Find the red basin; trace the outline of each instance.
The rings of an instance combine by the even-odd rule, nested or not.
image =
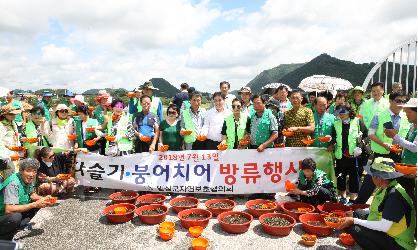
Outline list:
[[[117,204],[111,205],[103,209],[103,214],[105,214],[107,218],[110,223],[123,223],[131,220],[134,216],[134,209],[136,208],[135,205],[128,203],[121,203]],[[128,209],[132,209],[132,212],[130,212],[123,214],[110,214],[108,213],[116,208],[117,207],[125,207]]]
[[[308,213],[311,213],[315,211],[315,207],[312,205],[307,203],[299,202],[286,202],[281,205],[281,206],[284,212],[289,215],[292,216],[297,222],[299,219],[300,215]],[[309,211],[307,212],[301,212],[291,211],[296,208],[305,208]]]
[[[212,214],[210,211],[203,209],[197,208],[193,208],[191,209],[187,209],[179,212],[177,216],[178,216],[183,227],[187,229],[192,226],[200,226],[204,228],[208,225],[209,221],[209,220],[212,216]],[[192,213],[199,214],[207,216],[207,218],[206,219],[198,220],[189,220],[182,218]]]
[[[228,211],[230,212],[225,212],[218,215],[217,219],[220,224],[222,230],[228,233],[230,233],[237,234],[246,232],[249,228],[252,221],[253,221],[253,217],[251,214],[243,212],[235,211]],[[235,215],[237,214],[242,215],[248,218],[249,220],[248,222],[241,224],[230,224],[223,221],[224,218],[231,215]]]
[[[112,193],[108,198],[113,201],[111,202],[114,204],[122,203],[126,203],[135,204],[135,201],[138,196],[139,196],[137,192],[129,191],[120,191],[122,192],[118,192]],[[117,200],[114,198],[121,196],[121,195],[132,196],[132,198],[127,199]]]
[[[213,217],[215,217],[224,212],[232,211],[236,205],[236,202],[232,200],[228,199],[211,199],[205,202],[206,209],[210,211],[212,213]],[[232,205],[231,207],[227,208],[213,208],[209,206],[211,204],[218,203],[220,202],[227,203]]]
[[[193,208],[197,208],[198,204],[199,204],[199,200],[197,198],[191,197],[177,197],[173,199],[169,202],[174,212],[177,213],[184,210]],[[176,206],[173,204],[180,201],[190,201],[194,203],[194,205],[188,206]]]
[[[317,235],[322,236],[327,236],[331,234],[333,230],[332,228],[326,225],[324,226],[316,226],[308,224],[307,223],[307,222],[312,221],[319,221],[325,223],[324,219],[327,215],[316,213],[306,213],[308,214],[304,214],[300,215],[299,219],[302,224],[302,226],[303,230],[309,234]]]
[[[155,204],[151,205],[145,205],[135,209],[135,215],[136,213],[142,223],[147,224],[158,224],[164,221],[168,212],[168,207],[158,204]],[[163,209],[164,211],[164,213],[156,215],[143,215],[140,213],[147,210],[151,210],[156,209],[158,208]]]
[[[293,228],[296,223],[296,220],[292,217],[286,214],[276,213],[268,213],[260,216],[259,219],[260,222],[264,231],[265,232],[270,235],[277,236],[285,236],[289,235]],[[278,217],[283,218],[289,221],[291,224],[287,226],[273,226],[269,225],[264,222],[265,219],[271,217]]]
[[[277,209],[277,205],[275,201],[268,200],[262,199],[253,199],[255,200],[250,200],[245,203],[246,207],[251,215],[257,218],[262,215],[268,213],[272,213]],[[252,208],[253,205],[257,205],[255,204],[265,204],[270,206],[270,208],[266,209],[258,209]]]
[[[338,210],[346,212],[351,210],[351,208],[347,206],[340,203],[336,203],[326,202],[326,203],[318,205],[317,206],[318,210],[322,213],[331,213],[334,211]]]
[[[163,205],[166,199],[166,196],[162,194],[144,194],[146,195],[142,195],[137,198],[137,201],[140,207],[141,206],[155,204]],[[147,202],[146,200],[158,199],[159,198],[162,200],[159,202]]]

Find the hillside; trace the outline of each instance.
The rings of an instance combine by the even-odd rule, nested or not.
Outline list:
[[[275,82],[279,82],[280,79],[289,73],[303,66],[305,64],[301,63],[295,63],[293,64],[282,64],[278,66],[271,69],[265,70],[263,71],[247,84],[246,86],[250,87],[254,93],[256,93],[260,91],[262,87],[269,83]]]

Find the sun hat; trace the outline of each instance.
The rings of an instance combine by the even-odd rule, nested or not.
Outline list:
[[[395,164],[393,160],[389,158],[377,157],[371,165],[365,166],[364,165],[364,169],[369,175],[381,178],[386,180],[389,179],[394,179],[405,175],[403,173],[397,172],[395,168],[394,169]]]

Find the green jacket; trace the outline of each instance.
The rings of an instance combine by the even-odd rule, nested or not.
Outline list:
[[[95,138],[97,137],[95,133],[93,132],[86,132],[86,138],[83,138],[83,133],[84,131],[82,129],[82,121],[81,119],[77,119],[79,120],[75,121],[76,127],[76,131],[78,146],[80,148],[86,147],[87,146],[83,143],[87,140],[90,140]],[[96,119],[88,118],[87,125],[88,128],[97,126],[98,125],[98,121]]]
[[[30,195],[33,191],[33,186],[34,185],[30,184],[29,189],[26,189],[24,184],[20,177],[20,173],[15,173],[10,176],[2,183],[0,185],[0,216],[4,215],[5,213],[4,194],[3,189],[12,182],[16,182],[18,185],[18,187],[19,205],[25,205],[31,203],[31,200]]]
[[[257,127],[256,138],[256,146],[258,146],[265,142],[270,138],[271,134],[270,127],[271,123],[270,116],[274,116],[273,115],[270,109],[265,109],[259,122]],[[253,126],[254,122],[254,120],[257,114],[253,113],[251,116],[251,126]],[[272,143],[267,147],[272,147],[274,143]]]
[[[331,135],[335,120],[335,116],[332,114],[325,112],[322,119],[322,124],[320,123],[319,116],[316,110],[314,112],[315,125],[315,129],[312,135],[314,137],[315,141],[312,145],[312,147],[328,147],[329,143],[324,143],[319,141],[318,138],[320,136]]]
[[[350,120],[350,126],[349,130],[348,139],[349,154],[353,156],[354,150],[357,146],[357,141],[360,136],[360,129],[358,117]],[[342,120],[339,119],[334,122],[334,126],[336,133],[336,138],[335,155],[336,159],[341,159],[342,157]]]
[[[234,114],[232,114],[225,118],[226,126],[226,130],[227,144],[229,149],[233,149],[235,144],[235,140],[236,136],[235,131],[235,121]],[[247,115],[241,112],[237,128],[237,134],[238,140],[242,139],[245,135],[246,129],[247,119],[248,119]]]

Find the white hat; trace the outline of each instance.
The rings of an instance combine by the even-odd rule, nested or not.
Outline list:
[[[84,96],[80,95],[76,95],[73,99],[74,101],[78,101],[84,104],[86,104],[86,102],[84,100]]]
[[[65,104],[58,104],[56,108],[55,107],[55,111],[64,110],[68,110],[69,109],[67,105]]]
[[[405,107],[409,108],[408,107],[414,108],[415,107],[416,109],[417,105],[417,98],[411,98],[406,104],[400,105],[398,105],[405,108]]]
[[[106,106],[110,106],[112,102],[113,98],[111,97],[109,97],[106,102],[105,104]]]

